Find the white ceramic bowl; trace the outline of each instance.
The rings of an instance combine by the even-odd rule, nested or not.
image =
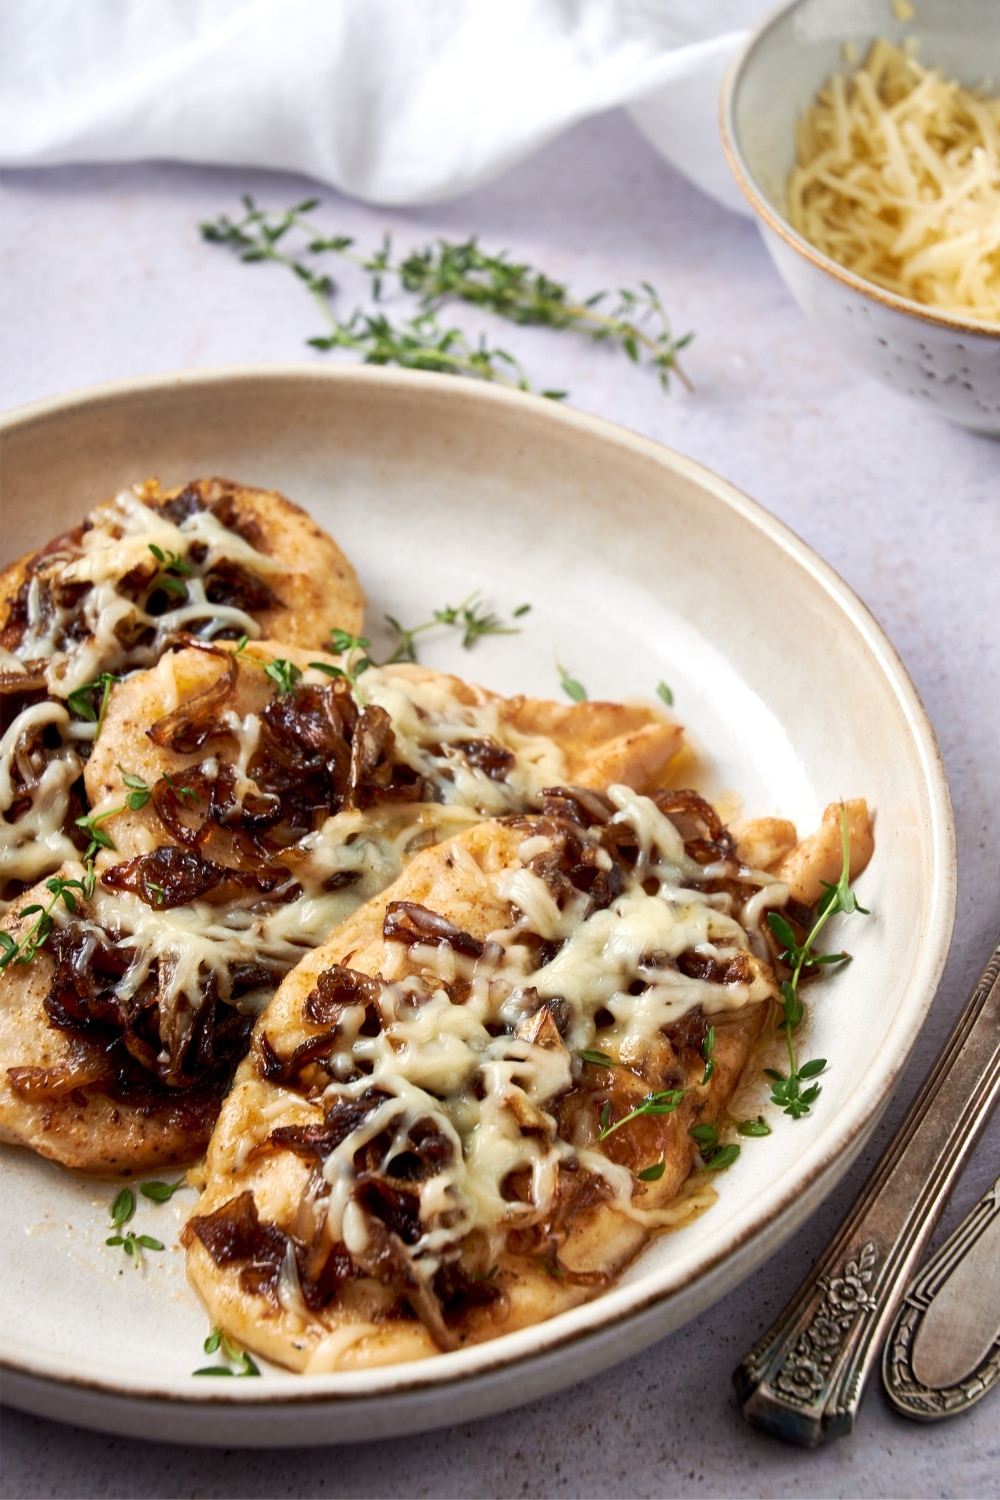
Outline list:
[[[708,792],[738,787],[748,815],[775,811],[810,829],[828,800],[866,794],[876,814],[876,856],[857,887],[872,916],[838,922],[831,940],[848,944],[855,962],[828,978],[811,1008],[805,1045],[830,1061],[814,1113],[796,1123],[769,1109],[764,1079],[744,1106],[773,1116],[774,1134],[752,1142],[718,1183],[719,1202],[679,1232],[656,1239],[616,1286],[590,1304],[497,1341],[407,1366],[317,1377],[268,1372],[258,1380],[195,1381],[207,1317],[186,1282],[175,1233],[193,1195],[142,1211],[142,1228],[169,1244],[136,1274],[105,1243],[113,1184],[85,1182],[22,1150],[0,1150],[0,1294],[5,1401],[88,1425],[174,1441],[266,1445],[349,1441],[443,1425],[518,1404],[606,1368],[691,1318],[775,1252],[844,1173],[891,1094],[929,1006],[948,951],[955,897],[954,844],[947,787],[931,728],[898,657],[866,609],[835,574],[785,527],[715,474],[654,443],[549,401],[442,376],[305,365],[146,378],[26,408],[0,423],[6,558],[72,526],[88,506],[132,481],[156,474],[166,485],[213,473],[287,492],[336,536],[360,571],[374,638],[386,610],[409,622],[476,589],[503,615],[530,600],[521,635],[485,638],[472,651],[430,636],[422,659],[500,689],[558,696],[557,660],[585,682],[593,697],[652,696],[661,678],[674,689],[675,711],[712,763],[697,778]]]
[[[795,123],[832,72],[851,70],[843,55],[844,43],[852,43],[860,59],[873,41],[882,36],[897,44],[908,35],[920,38],[919,60],[970,86],[1000,91],[1000,5],[994,0],[917,0],[913,20],[900,22],[888,0],[791,0],[756,29],[730,67],[722,94],[722,137],[732,171],[756,214],[764,241],[783,279],[805,313],[844,354],[877,378],[944,418],[986,433],[1000,433],[1000,330],[946,315],[868,283],[829,259],[790,227],[785,215],[785,185],[795,157]]]

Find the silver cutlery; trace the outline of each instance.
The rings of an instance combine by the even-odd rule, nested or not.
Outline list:
[[[907,1291],[886,1340],[882,1365],[883,1384],[890,1401],[901,1413],[918,1421],[935,1421],[964,1411],[984,1396],[1000,1379],[1000,1178],[928,1262]]]
[[[812,1448],[852,1430],[867,1377],[890,1323],[950,1193],[1000,1094],[1000,948],[998,944],[936,1063],[857,1202],[826,1251],[773,1326],[745,1357],[733,1375],[745,1416],[755,1425],[792,1443]]]

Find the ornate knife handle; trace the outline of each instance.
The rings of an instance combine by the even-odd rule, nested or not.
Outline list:
[[[934,1067],[852,1210],[824,1255],[773,1326],[746,1356],[733,1375],[745,1415],[753,1424],[790,1442],[812,1448],[852,1430],[865,1382],[889,1324],[955,1182],[1000,1095],[1000,948],[998,944]]]

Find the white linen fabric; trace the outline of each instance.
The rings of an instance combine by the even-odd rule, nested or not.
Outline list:
[[[410,205],[453,196],[485,183],[587,115],[624,105],[651,143],[693,181],[733,208],[742,204],[725,164],[718,135],[718,93],[725,66],[746,30],[766,8],[766,0],[4,0],[0,8],[0,162],[10,167],[152,158],[285,169],[315,177],[365,201]]]

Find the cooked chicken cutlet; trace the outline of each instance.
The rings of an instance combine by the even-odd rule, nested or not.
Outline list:
[[[288,976],[255,1029],[253,1046],[225,1103],[209,1149],[205,1192],[184,1233],[191,1277],[214,1321],[249,1348],[291,1368],[313,1372],[413,1359],[498,1336],[574,1305],[601,1290],[636,1255],[655,1228],[684,1215],[676,1203],[701,1162],[692,1129],[719,1121],[765,1018],[777,981],[742,922],[772,878],[742,867],[712,811],[691,793],[642,797],[619,785],[606,794],[557,788],[542,798],[543,811],[482,824],[416,856],[394,886],[364,906]]]
[[[221,1092],[246,1040],[250,1022],[284,974],[354,910],[397,877],[412,854],[499,810],[516,812],[536,804],[545,784],[571,770],[586,782],[606,768],[633,769],[640,784],[671,761],[682,732],[650,709],[584,703],[566,709],[522,699],[505,700],[441,674],[405,667],[369,670],[362,679],[370,701],[359,707],[347,683],[309,666],[310,653],[272,642],[200,644],[166,652],[154,668],[135,672],[114,687],[85,772],[90,830],[99,836],[94,897],[70,910],[57,899],[49,947],[57,956],[57,1005],[49,962],[35,956],[39,979],[13,963],[0,977],[0,1006],[13,1005],[19,1022],[0,1035],[0,1068],[23,1081],[26,1069],[64,1068],[7,1090],[4,1135],[84,1170],[118,1171],[129,1162],[130,1100],[141,1098],[145,1166],[193,1158],[202,1150]],[[20,937],[31,923],[16,914],[51,899],[44,882],[12,905],[11,934]],[[97,1046],[114,1058],[84,1085],[69,1063]],[[200,1092],[198,1129],[186,1113],[179,1137],[175,1122],[190,1091]],[[108,1135],[101,1098],[111,1089],[122,1127]],[[556,738],[538,733],[539,720],[549,724]]]
[[[129,489],[95,509],[84,523],[9,567],[0,577],[0,911],[21,891],[78,856],[86,841],[74,832],[76,819],[83,812],[76,785],[86,759],[110,682],[123,674],[153,665],[179,631],[206,640],[281,631],[290,643],[321,649],[332,625],[354,632],[360,628],[365,600],[353,570],[336,545],[301,509],[277,494],[213,478],[164,493],[154,481]]]

